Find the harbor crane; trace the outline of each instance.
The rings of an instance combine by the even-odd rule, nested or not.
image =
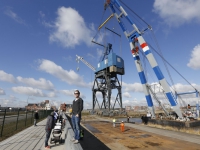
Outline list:
[[[94,67],[89,63],[83,59],[84,58],[77,55],[76,55],[78,63],[80,59],[80,61],[81,61],[86,65],[92,70],[93,70],[95,74],[95,78],[93,83],[92,92],[93,92],[92,96],[93,102],[93,107],[92,105],[93,112],[95,111],[95,107],[98,106],[100,111],[102,111],[102,115],[113,115],[113,111],[117,102],[118,102],[120,109],[120,113],[124,113],[122,111],[123,107],[122,106],[121,84],[118,79],[117,75],[123,75],[125,74],[124,69],[124,60],[119,56],[112,52],[112,44],[108,43],[107,46],[104,46],[105,50],[103,54],[104,54],[100,62],[98,63],[96,68]],[[114,101],[113,106],[111,103],[111,99],[112,91],[113,89],[117,89],[117,94]],[[97,92],[101,92],[103,100],[102,101],[101,106],[98,99]]]
[[[182,113],[178,104],[175,97],[171,91],[169,86],[162,72],[147,43],[143,37],[142,35],[144,31],[139,30],[135,23],[134,23],[120,3],[121,2],[123,2],[119,0],[107,0],[104,6],[104,9],[110,8],[111,11],[114,16],[117,20],[125,36],[129,42],[132,55],[134,59],[135,63],[141,83],[142,84],[148,107],[151,112],[153,117],[155,116],[155,115],[152,98],[150,92],[151,92],[148,87],[147,81],[142,65],[140,61],[139,50],[140,50],[144,53],[152,68],[160,84],[163,88],[164,91],[167,98],[174,110],[181,119],[182,117]],[[130,33],[127,29],[123,21],[126,19],[133,29]],[[151,28],[149,25],[146,30]],[[106,23],[108,20],[107,18]]]

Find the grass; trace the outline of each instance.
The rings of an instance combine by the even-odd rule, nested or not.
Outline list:
[[[27,118],[27,121],[26,119],[18,120],[18,125],[17,122],[15,121],[8,123],[6,123],[3,128],[2,136],[0,135],[1,136],[0,138],[0,142],[12,136],[17,133],[18,133],[23,130],[33,125],[34,120],[31,116],[31,118]],[[40,119],[39,118],[38,122],[41,121],[46,118],[49,113],[50,115],[50,113],[52,110],[48,111],[46,111],[39,113]],[[0,134],[1,134],[2,127],[2,123],[0,126]],[[21,112],[20,114],[22,114]],[[15,115],[17,115],[16,113]],[[17,124],[17,126],[15,125]]]

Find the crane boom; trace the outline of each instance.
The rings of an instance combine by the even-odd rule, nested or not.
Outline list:
[[[78,62],[80,60],[81,61],[91,69],[95,72],[96,70],[93,66],[83,59],[83,57],[81,57],[77,55],[76,55]]]
[[[118,0],[107,0],[106,3],[105,7],[109,7],[117,20],[122,30],[129,42],[131,50],[132,55],[134,59],[137,70],[143,87],[148,106],[151,111],[153,116],[155,115],[152,98],[149,90],[145,74],[144,73],[142,65],[140,61],[139,50],[140,49],[143,51],[147,58],[152,68],[165,92],[166,96],[168,99],[171,105],[179,117],[182,118],[182,113],[178,104],[174,96],[171,91],[169,86],[167,83],[165,78],[160,69],[160,68],[157,63],[156,60],[150,50],[148,45],[142,35],[142,34],[135,24],[124,9]],[[133,29],[130,33],[128,31],[123,22],[122,19],[126,19],[129,22]]]

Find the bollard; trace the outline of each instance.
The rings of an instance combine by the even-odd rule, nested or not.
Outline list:
[[[6,113],[6,109],[5,109],[3,121],[2,126],[1,132],[1,136],[2,138],[3,131],[5,120]]]
[[[120,125],[121,132],[124,132],[124,125],[125,127],[123,120]]]

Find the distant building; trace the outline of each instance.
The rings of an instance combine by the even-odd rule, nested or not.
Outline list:
[[[50,100],[45,100],[45,110],[50,110],[51,108],[49,101]]]
[[[56,110],[57,109],[56,106],[51,106],[51,109]]]
[[[34,103],[30,104],[32,103],[28,104],[28,106],[26,106],[26,110],[30,110],[28,111],[33,110],[38,110],[40,106],[38,104]]]
[[[38,103],[29,103],[28,106],[25,106],[26,110],[51,110],[52,108],[52,107],[49,102],[49,100],[44,100],[46,101],[36,104]],[[56,108],[54,105],[55,109],[56,109]]]
[[[68,111],[70,111],[68,110],[72,108],[72,104],[64,104],[66,103],[60,105],[60,110],[64,111],[64,112]]]
[[[131,106],[125,106],[125,110],[128,111],[132,110],[131,109]]]

